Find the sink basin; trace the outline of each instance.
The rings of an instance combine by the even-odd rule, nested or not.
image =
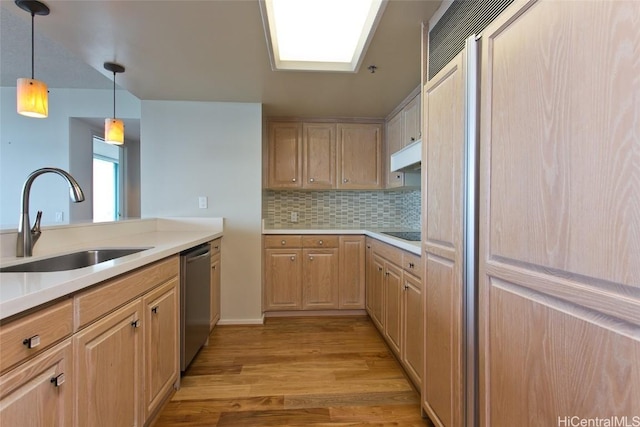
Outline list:
[[[90,266],[146,250],[151,248],[146,247],[142,248],[121,248],[91,249],[44,259],[11,266],[0,268],[0,272],[50,272],[72,270]]]

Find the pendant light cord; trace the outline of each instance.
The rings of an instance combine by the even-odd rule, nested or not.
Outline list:
[[[116,73],[114,70],[113,75],[113,118],[115,121],[116,117],[116,100],[115,89],[116,91],[115,85]]]
[[[32,81],[34,78],[34,22],[35,12],[31,12],[32,23],[31,28],[31,72],[32,70],[31,77]]]

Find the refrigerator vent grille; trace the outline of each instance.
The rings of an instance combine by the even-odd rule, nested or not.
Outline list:
[[[428,79],[432,78],[464,48],[465,39],[473,34],[478,34],[514,1],[512,0],[455,0],[429,33],[429,68]]]

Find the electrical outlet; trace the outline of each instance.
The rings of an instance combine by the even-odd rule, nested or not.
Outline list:
[[[298,222],[298,212],[291,212],[290,217],[291,222],[296,223]]]
[[[62,212],[55,212],[55,222],[63,222],[64,220],[64,213]]]
[[[206,196],[200,196],[199,199],[199,208],[202,209],[207,209],[208,205],[208,201]]]

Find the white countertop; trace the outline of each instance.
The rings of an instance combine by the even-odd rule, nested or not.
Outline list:
[[[130,233],[108,238],[101,232],[102,238],[78,243],[77,238],[74,243],[66,246],[61,241],[61,249],[57,251],[48,250],[45,254],[27,258],[5,257],[0,260],[1,267],[33,261],[86,249],[151,247],[146,250],[120,258],[100,263],[93,266],[67,271],[40,273],[0,273],[0,320],[5,318],[56,299],[73,293],[103,281],[173,255],[197,245],[223,236],[222,220],[208,222],[200,220],[198,224],[179,221],[159,221],[150,225],[144,221],[143,227],[136,223],[136,230],[146,230],[140,233]],[[69,227],[67,243],[73,239],[70,233],[80,233],[77,229]],[[123,227],[131,227],[131,224],[122,224]],[[106,234],[115,235],[120,233],[114,232]],[[43,229],[43,237],[47,231]]]
[[[421,242],[409,241],[384,234],[379,230],[368,229],[316,228],[304,229],[300,228],[296,229],[275,229],[263,228],[263,234],[354,234],[365,235],[376,239],[402,249],[420,256],[421,254]],[[408,231],[406,230],[391,230],[394,231]],[[383,231],[392,231],[387,229],[386,229]]]

